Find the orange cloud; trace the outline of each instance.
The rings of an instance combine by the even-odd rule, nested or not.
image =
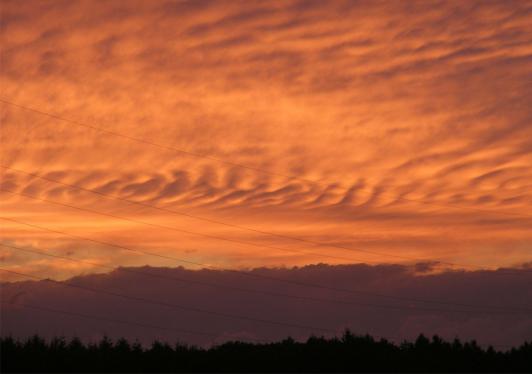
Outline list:
[[[324,243],[318,246],[242,230],[117,201],[9,169],[2,170],[3,189],[86,208],[214,236],[337,257],[333,258],[229,243],[65,208],[6,192],[2,193],[2,216],[168,254],[182,253],[216,266],[299,265],[317,262],[396,262],[400,259],[337,248],[350,247],[400,256],[491,266],[507,266],[530,261],[532,188],[532,123],[530,74],[532,57],[531,8],[526,2],[326,2],[144,1],[72,2],[4,1],[1,26],[2,62],[0,81],[3,99],[128,136],[269,171],[278,175],[265,174],[202,158],[196,158],[96,131],[3,103],[1,107],[2,165],[106,194],[229,223]],[[86,251],[105,263],[137,265],[146,263],[164,265],[156,260],[106,249],[4,222],[2,240],[54,250],[67,247],[80,255]],[[8,265],[25,266],[42,259],[23,258]],[[62,278],[82,270],[65,268],[53,274]],[[279,175],[296,175],[299,179],[287,179]]]

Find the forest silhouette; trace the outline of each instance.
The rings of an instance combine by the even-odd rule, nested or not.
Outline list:
[[[528,341],[518,347],[503,351],[491,347],[482,348],[475,341],[463,342],[457,339],[449,342],[435,336],[431,339],[421,335],[413,342],[404,342],[398,345],[384,339],[377,340],[368,335],[356,335],[346,330],[341,338],[310,337],[306,342],[298,342],[290,338],[270,343],[251,343],[235,341],[204,348],[178,343],[173,346],[167,343],[156,341],[149,347],[144,347],[138,342],[130,342],[124,339],[113,341],[105,336],[100,342],[84,344],[78,337],[68,340],[59,336],[48,341],[36,335],[23,341],[8,337],[1,338],[1,372],[8,372],[532,372],[532,344]]]

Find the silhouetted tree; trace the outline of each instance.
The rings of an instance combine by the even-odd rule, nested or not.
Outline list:
[[[255,344],[235,341],[229,342],[206,349],[180,344],[170,345],[164,342],[154,341],[150,348],[143,348],[138,341],[131,344],[123,338],[114,342],[106,336],[97,343],[83,344],[80,339],[74,338],[68,342],[62,337],[53,338],[48,342],[36,335],[22,342],[7,336],[0,339],[1,365],[2,372],[212,372],[216,371],[235,372],[325,372],[520,372],[532,372],[532,344],[527,342],[508,351],[498,351],[491,347],[484,349],[474,341],[462,343],[458,339],[448,342],[437,336],[430,339],[421,334],[414,342],[402,342],[399,346],[384,339],[377,340],[368,335],[356,335],[347,329],[340,338],[309,337],[306,342],[298,342],[291,338],[267,344]]]

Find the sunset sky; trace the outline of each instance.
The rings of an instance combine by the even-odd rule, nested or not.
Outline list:
[[[444,267],[473,269],[531,266],[532,253],[532,2],[522,1],[1,1],[0,127],[1,179],[1,242],[0,265],[3,269],[58,279],[107,270],[85,263],[75,263],[16,250],[13,246],[75,258],[110,267],[142,265],[227,268],[288,267],[320,263],[410,264],[441,261]],[[185,260],[189,263],[132,252],[128,248]],[[23,280],[19,275],[1,273],[1,280]]]

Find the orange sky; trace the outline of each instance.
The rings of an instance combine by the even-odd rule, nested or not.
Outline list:
[[[2,189],[157,225],[152,226],[59,206],[2,191],[0,216],[84,237],[221,267],[290,266],[321,262],[333,263],[364,262],[444,261],[476,266],[513,266],[532,261],[532,37],[532,3],[524,1],[418,1],[275,1],[271,2],[233,1],[3,1],[1,7],[1,99],[135,138],[297,178],[292,180],[206,159],[189,156],[93,130],[0,102],[2,167]],[[114,266],[147,264],[173,266],[185,264],[139,254],[3,220],[1,224],[1,242]],[[0,249],[1,267],[56,278],[102,270],[95,267],[32,255],[4,247]],[[317,245],[206,222],[81,191],[25,174],[31,173],[114,196],[214,220],[322,243]],[[159,226],[257,244],[253,246],[188,234]],[[357,249],[404,257],[373,255]]]

